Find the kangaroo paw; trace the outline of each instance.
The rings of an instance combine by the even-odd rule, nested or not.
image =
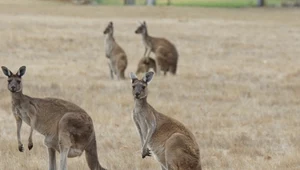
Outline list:
[[[147,156],[151,157],[151,153],[149,149],[147,147],[147,151],[142,153],[142,158],[145,158]]]
[[[31,150],[33,147],[33,143],[29,143],[28,145],[28,149]]]
[[[23,143],[22,145],[21,143],[18,147],[19,151],[22,152],[24,151]]]

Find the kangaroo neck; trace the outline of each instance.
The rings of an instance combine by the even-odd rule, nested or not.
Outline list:
[[[151,38],[146,31],[143,35],[142,33],[143,42],[146,48],[148,48],[152,49],[152,45]]]
[[[150,37],[148,34],[147,30],[146,32],[142,34],[142,37],[144,41],[149,41]]]
[[[18,91],[20,92],[11,92],[12,100],[12,101],[16,103],[20,102],[23,98],[24,96],[22,92],[23,91]]]
[[[106,57],[109,58],[111,57],[111,55],[115,42],[114,38],[112,33],[108,34],[107,33],[105,40],[105,49]]]
[[[141,109],[147,106],[148,105],[147,101],[147,97],[139,99],[137,99],[135,97],[135,108],[137,109]]]
[[[107,34],[106,38],[106,42],[109,43],[111,43],[115,41],[113,35],[113,33],[109,34]]]

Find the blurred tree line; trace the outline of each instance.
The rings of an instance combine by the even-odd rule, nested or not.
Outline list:
[[[92,3],[110,5],[146,5],[150,6],[161,5],[179,5],[179,4],[183,5],[200,6],[204,5],[204,6],[208,4],[212,6],[223,6],[232,7],[237,4],[241,7],[242,6],[255,6],[262,7],[267,5],[286,6],[300,6],[300,0],[234,0],[230,0],[232,1],[226,0],[213,1],[209,0],[69,0],[74,3],[79,4],[88,4]]]

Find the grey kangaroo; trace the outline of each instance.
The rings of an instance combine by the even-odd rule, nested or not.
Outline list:
[[[20,134],[22,123],[23,121],[31,127],[31,128],[28,140],[28,148],[30,151],[33,147],[32,136],[33,129],[37,131],[41,134],[45,136],[44,142],[48,150],[49,160],[49,170],[56,170],[56,151],[60,152],[60,170],[67,170],[67,157],[76,157],[81,155],[85,150],[85,154],[88,165],[91,170],[105,170],[100,164],[98,160],[96,141],[92,118],[81,108],[70,102],[54,98],[34,98],[23,94],[22,76],[25,74],[26,68],[25,66],[20,67],[16,74],[14,74],[6,67],[2,66],[2,71],[8,78],[8,89],[11,93],[12,99],[12,110],[16,121],[17,127],[18,148],[21,153],[24,150]]]
[[[194,136],[183,124],[178,121],[163,114],[157,111],[147,102],[148,90],[148,85],[153,78],[154,72],[147,72],[142,79],[138,79],[134,73],[131,73],[130,75],[132,82],[132,94],[134,98],[134,102],[133,119],[138,131],[140,137],[142,148],[142,158],[153,155],[160,164],[162,170],[201,170],[200,153],[198,145]]]
[[[113,34],[114,30],[113,23],[111,22],[110,21],[108,25],[105,29],[103,33],[106,35],[105,44],[105,48],[106,56],[109,60],[109,63],[110,75],[113,80],[114,73],[116,75],[118,79],[125,79],[124,73],[127,66],[127,57],[124,51],[117,43],[114,38]]]
[[[159,73],[159,71],[163,71],[165,76],[168,71],[172,73],[174,75],[176,74],[178,58],[179,56],[176,48],[171,42],[164,38],[159,38],[150,36],[148,33],[146,22],[145,21],[136,29],[135,33],[137,34],[141,34],[142,36],[145,47],[144,57],[149,57],[150,53],[152,52],[155,54],[158,67],[157,68],[157,73]]]

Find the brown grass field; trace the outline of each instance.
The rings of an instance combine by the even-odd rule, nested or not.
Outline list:
[[[150,35],[167,38],[177,46],[180,56],[177,76],[156,76],[149,86],[149,103],[159,111],[184,123],[195,135],[200,147],[203,170],[293,170],[300,169],[300,41],[300,10],[276,8],[253,9],[249,8],[233,9],[175,7],[143,7],[79,6],[51,1],[23,0],[1,0],[0,5],[0,65],[5,65],[14,72],[22,65],[27,65],[27,72],[24,77],[24,93],[34,97],[55,97],[74,102],[86,110],[93,119],[97,138],[99,159],[102,165],[111,170],[147,170],[160,169],[158,163],[152,158],[142,159],[139,137],[131,117],[133,106],[133,98],[131,94],[131,86],[128,76],[129,72],[135,71],[138,61],[143,55],[144,47],[140,36],[134,34],[138,21],[147,20]],[[33,136],[34,148],[29,152],[27,148],[23,154],[18,151],[15,122],[11,109],[11,98],[4,75],[0,73],[0,170],[36,170],[48,168],[48,155],[43,144],[43,136],[35,132]],[[115,25],[115,38],[127,53],[129,62],[126,72],[127,81],[110,80],[108,67],[104,52],[104,39],[103,30],[109,21],[113,21]],[[69,169],[74,170],[88,169],[84,155],[78,158],[68,159]],[[22,138],[25,147],[29,133],[29,126],[23,123]]]

